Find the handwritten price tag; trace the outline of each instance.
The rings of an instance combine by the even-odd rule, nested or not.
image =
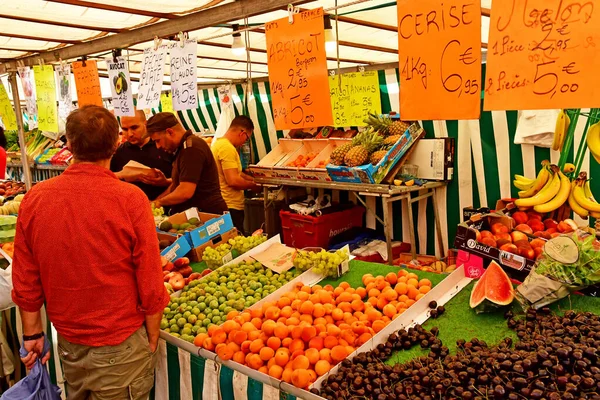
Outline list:
[[[100,84],[96,61],[91,61],[87,60],[84,67],[83,62],[79,61],[72,64],[73,73],[75,78],[77,97],[79,107],[86,105],[92,105],[103,106]]]
[[[17,125],[16,116],[4,85],[0,81],[0,119],[1,119],[5,129],[8,131],[17,130]]]
[[[157,108],[160,102],[160,95],[162,87],[163,75],[166,54],[168,45],[161,45],[156,51],[151,47],[144,50],[142,66],[142,70],[139,83],[137,102],[137,109],[142,110],[144,109]]]
[[[170,55],[171,88],[173,109],[177,111],[181,110],[196,109],[198,105],[197,74],[197,41],[192,39],[186,41],[183,49],[178,42],[172,47]]]
[[[52,65],[33,66],[35,80],[38,115],[38,128],[43,131],[49,132],[58,133],[59,129],[58,122],[58,114],[56,92],[56,85],[54,69]]]
[[[26,105],[27,114],[29,118],[28,125],[30,130],[37,128],[37,123],[34,117],[38,114],[36,100],[36,89],[34,83],[34,73],[30,67],[18,67],[17,69],[20,78]]]
[[[484,110],[581,108],[600,106],[600,75],[597,70],[600,60],[600,12],[597,1],[550,0],[507,0],[493,2],[490,23],[490,32],[484,106]]]
[[[161,93],[160,101],[161,105],[162,112],[169,112],[173,113],[173,107],[172,98],[169,93]]]
[[[341,75],[341,86],[340,83],[340,76],[329,76],[329,82],[331,101],[331,106],[333,111],[334,123],[335,127],[362,126],[366,125],[364,121],[370,113],[381,114],[381,104],[378,74],[374,70],[362,73],[349,73]]]
[[[114,107],[114,114],[117,116],[131,116],[135,115],[135,110],[134,106],[130,76],[127,61],[122,57],[117,57],[116,61],[111,58],[106,59],[106,63],[108,68],[109,83],[110,83],[112,98],[112,103]]]
[[[329,86],[324,36],[323,9],[319,8],[294,15],[293,25],[289,23],[288,17],[273,21],[266,24],[266,40],[268,55],[268,67],[271,89],[275,127],[279,130],[332,125],[332,112],[329,97]]]
[[[441,2],[436,0],[400,0],[397,5],[398,13],[398,28],[400,68],[400,116],[404,120],[477,119],[480,114],[481,69],[481,12],[479,3],[467,0],[453,0]]]

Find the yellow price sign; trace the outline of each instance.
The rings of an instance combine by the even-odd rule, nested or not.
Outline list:
[[[331,102],[334,124],[337,127],[362,126],[367,124],[363,121],[370,115],[368,113],[381,114],[381,103],[379,81],[377,71],[367,71],[365,72],[347,73],[340,76],[329,76],[329,82]]]
[[[6,130],[17,130],[17,125],[16,116],[4,85],[0,82],[0,117],[4,126]]]
[[[162,112],[168,112],[173,113],[173,105],[172,98],[170,94],[171,93],[161,93],[160,100],[160,101]]]
[[[56,92],[56,85],[53,65],[45,65],[41,66],[33,66],[36,89],[36,98],[38,113],[38,128],[43,131],[58,133],[58,114]]]

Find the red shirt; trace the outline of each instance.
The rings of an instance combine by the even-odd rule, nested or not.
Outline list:
[[[92,164],[73,164],[60,176],[38,184],[29,191],[20,206],[16,232],[12,275],[14,288],[12,295],[14,302],[25,311],[37,312],[45,301],[48,316],[58,332],[69,342],[90,346],[113,346],[121,343],[143,325],[146,316],[162,311],[170,299],[163,284],[159,249],[153,217],[147,198],[139,188],[119,180],[108,169]]]

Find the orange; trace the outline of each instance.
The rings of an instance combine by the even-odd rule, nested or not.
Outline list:
[[[270,376],[276,379],[280,379],[281,378],[283,373],[283,369],[281,366],[277,365],[274,365],[269,368],[268,373]]]
[[[280,348],[281,346],[281,339],[275,336],[271,337],[267,340],[267,346],[274,350],[276,350]]]
[[[343,360],[349,355],[345,346],[341,346],[339,345],[332,348],[331,353],[331,357],[336,363],[341,361]]]
[[[331,368],[331,367],[330,363],[326,360],[319,360],[315,365],[315,371],[318,376],[321,376],[327,373]]]
[[[291,381],[294,386],[301,388],[307,388],[310,383],[310,375],[306,369],[297,369],[292,372],[291,377]]]
[[[262,347],[264,348],[260,349],[259,353],[261,360],[266,361],[267,361],[274,357],[275,353],[275,352],[272,348],[268,347]]]
[[[306,350],[305,355],[308,360],[309,360],[310,364],[316,364],[317,360],[318,362],[320,358],[319,350],[312,348],[310,348]]]
[[[395,285],[397,282],[398,277],[396,273],[391,272],[386,275],[385,280],[392,285]]]
[[[289,355],[287,349],[278,349],[275,354],[274,358],[277,365],[284,367],[289,361]]]

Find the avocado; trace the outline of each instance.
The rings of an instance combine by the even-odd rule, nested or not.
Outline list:
[[[181,230],[185,230],[189,228],[190,226],[190,224],[188,223],[183,223],[185,224],[181,224],[180,227]]]
[[[160,223],[159,228],[162,232],[163,231],[167,232],[173,228],[172,224],[167,220],[164,221]]]
[[[179,234],[183,234],[186,232],[183,230],[178,230],[177,233]]]
[[[116,81],[115,84],[115,91],[117,95],[120,95],[123,91],[123,79],[119,76]]]
[[[180,225],[178,224],[172,224],[172,229],[179,230],[180,230]]]
[[[170,242],[167,240],[162,240],[160,241],[159,242],[159,248],[162,250],[170,246]]]
[[[189,219],[188,222],[191,226],[192,225],[198,226],[200,224],[200,220],[199,219],[194,217],[194,218]]]

